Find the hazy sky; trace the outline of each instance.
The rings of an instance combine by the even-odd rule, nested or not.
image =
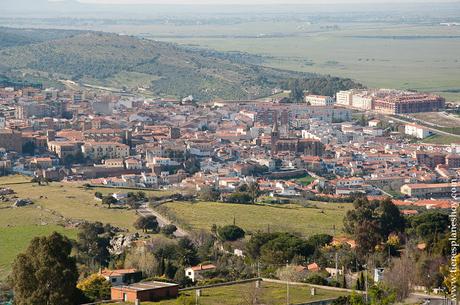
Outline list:
[[[78,0],[79,2],[86,3],[120,4],[214,4],[212,5],[221,4],[285,4],[289,3],[296,4],[306,4],[313,3],[317,4],[328,3],[377,3],[387,2],[400,3],[427,2],[436,2],[440,0]],[[443,0],[440,2],[456,2],[459,0]]]

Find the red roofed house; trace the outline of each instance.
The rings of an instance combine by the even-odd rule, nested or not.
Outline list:
[[[212,264],[201,265],[200,263],[200,265],[192,267],[187,268],[185,271],[185,275],[189,278],[194,282],[202,278],[201,274],[208,271],[215,270],[216,268],[216,266]]]
[[[142,272],[135,269],[123,269],[113,270],[105,269],[101,271],[100,272],[100,276],[101,275],[114,286],[133,283],[138,282],[142,279]]]

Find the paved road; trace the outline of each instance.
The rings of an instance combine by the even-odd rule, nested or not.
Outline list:
[[[137,213],[144,217],[149,216],[155,216],[157,219],[159,226],[162,227],[169,224],[173,223],[168,219],[160,214],[159,213],[148,206],[148,203],[144,203],[137,209]],[[182,237],[187,236],[190,234],[184,230],[180,228],[175,224],[177,228],[177,230],[174,234],[174,236],[178,237]]]
[[[424,125],[425,128],[434,133],[443,135],[456,137],[460,139],[460,135],[455,134],[443,131],[436,128],[432,127],[429,126],[429,122],[424,121],[419,119],[416,119],[420,122],[427,124],[428,125]],[[397,121],[401,123],[408,124],[413,124],[414,122],[409,120],[397,118],[392,116],[384,115],[387,119]]]
[[[422,305],[455,305],[451,302],[450,302],[443,297],[437,296],[428,295],[419,293],[413,293],[409,296],[420,301]]]

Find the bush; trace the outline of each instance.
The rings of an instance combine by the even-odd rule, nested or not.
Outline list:
[[[236,192],[227,196],[225,201],[231,203],[248,204],[252,203],[252,198],[249,193],[243,192]]]
[[[323,285],[324,286],[328,285],[328,281],[324,278],[317,274],[314,274],[310,276],[304,281],[311,284],[319,285]]]
[[[245,231],[241,228],[235,225],[226,225],[228,226],[221,227],[217,229],[218,236],[223,240],[226,241],[234,241],[245,237]]]
[[[153,233],[157,233],[159,225],[156,217],[154,216],[150,216],[144,217],[142,216],[138,218],[134,224],[134,227],[139,230],[143,230],[141,231],[146,232],[150,229]]]
[[[166,235],[169,236],[173,235],[177,230],[177,227],[173,224],[168,224],[161,228],[161,232]]]

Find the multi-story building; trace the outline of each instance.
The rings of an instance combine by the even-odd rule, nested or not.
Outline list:
[[[423,139],[433,134],[432,133],[432,132],[427,129],[426,127],[415,124],[406,124],[405,127],[405,134],[408,135],[421,139]]]
[[[81,152],[81,144],[77,142],[71,141],[48,141],[48,150],[55,153],[60,159],[64,159],[68,156],[70,155],[75,156],[77,153]]]
[[[352,97],[352,105],[355,109],[356,108],[364,110],[371,110],[373,107],[373,98],[372,96],[367,94],[367,92],[365,92],[361,94],[354,94]]]
[[[82,151],[84,155],[94,160],[109,159],[124,158],[129,156],[129,146],[127,145],[116,142],[86,142],[82,147]]]
[[[341,91],[337,92],[336,97],[336,101],[337,105],[347,106],[351,106],[352,104],[353,94],[353,90],[348,90],[346,91]]]
[[[407,195],[411,197],[420,198],[443,197],[450,197],[452,193],[452,183],[436,183],[434,184],[406,184],[401,187],[401,193]]]
[[[23,142],[22,137],[22,133],[20,132],[8,129],[0,129],[0,148],[3,148],[8,151],[14,151],[20,153],[22,152],[22,146]]]
[[[409,113],[426,112],[439,111],[445,107],[445,99],[439,96],[435,95],[424,94],[406,93],[395,95],[390,95],[383,98],[379,98],[374,101],[374,109],[379,112],[387,114],[402,114]]]
[[[333,98],[329,96],[312,95],[309,95],[305,96],[305,102],[306,102],[313,106],[332,106],[335,102]]]

